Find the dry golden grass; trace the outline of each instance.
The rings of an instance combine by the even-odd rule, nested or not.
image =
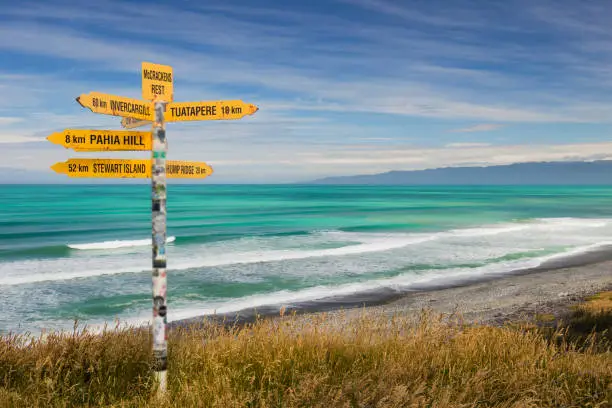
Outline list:
[[[77,333],[61,336],[51,334],[44,342],[36,338],[23,346],[23,338],[8,336],[0,339],[0,406],[19,407],[93,406],[136,407],[154,406],[194,407],[425,407],[608,407],[612,399],[612,351],[592,348],[577,349],[573,344],[552,342],[540,332],[517,327],[466,327],[456,320],[426,313],[413,320],[397,317],[375,317],[367,313],[343,326],[325,316],[298,318],[291,316],[257,322],[240,329],[226,329],[211,325],[195,330],[182,329],[171,332],[169,355],[169,392],[167,401],[155,401],[150,370],[151,357],[148,332],[125,329],[100,335]]]
[[[601,313],[608,312],[612,311],[612,291],[605,291],[607,292],[602,292],[589,298],[588,298],[586,302],[580,304],[578,307],[590,312],[595,313]]]

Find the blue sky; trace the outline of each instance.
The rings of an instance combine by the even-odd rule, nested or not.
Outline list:
[[[0,181],[73,182],[64,176],[54,175],[48,166],[71,157],[148,158],[147,152],[79,154],[47,142],[46,135],[67,128],[120,129],[120,118],[94,114],[75,103],[77,95],[94,91],[141,98],[140,63],[149,61],[173,66],[175,101],[241,99],[261,107],[255,115],[238,121],[171,123],[167,127],[171,159],[207,161],[216,171],[208,182],[294,182],[334,175],[364,174],[445,166],[483,165],[546,160],[588,160],[612,158],[612,1],[440,1],[336,0],[299,2],[275,1],[67,1],[9,2],[0,0],[0,143],[3,173]]]

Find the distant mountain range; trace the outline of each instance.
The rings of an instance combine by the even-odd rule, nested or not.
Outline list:
[[[574,161],[517,163],[509,165],[501,165],[481,167],[450,167],[410,171],[393,171],[372,175],[363,175],[331,177],[315,180],[311,184],[360,184],[383,185],[493,185],[501,184],[516,185],[612,185],[612,160],[602,160],[601,161],[583,162]]]

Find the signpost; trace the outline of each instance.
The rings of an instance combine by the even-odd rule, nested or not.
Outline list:
[[[70,177],[115,178],[150,178],[152,191],[152,289],[153,301],[152,346],[155,362],[155,374],[158,385],[158,395],[163,395],[167,387],[167,306],[166,220],[167,178],[205,178],[213,174],[213,169],[204,162],[166,161],[168,149],[165,126],[166,122],[214,120],[236,120],[258,112],[258,107],[240,100],[185,102],[174,102],[173,71],[171,66],[143,62],[141,68],[142,90],[142,100],[95,92],[81,95],[75,99],[79,104],[95,113],[122,117],[121,126],[128,129],[151,125],[151,132],[111,130],[93,130],[69,129],[49,135],[47,140],[78,152],[111,151],[151,151],[150,159],[95,159],[74,158],[54,164],[51,169],[58,173],[65,174]]]
[[[166,247],[166,168],[167,143],[164,122],[164,102],[155,101],[155,120],[153,124],[153,148],[151,156],[152,162],[152,174],[151,178],[152,192],[152,229],[153,263],[152,277],[153,289],[153,319],[152,323],[153,349],[155,361],[155,370],[160,389],[165,390],[167,386],[167,311],[166,296],[167,292]]]

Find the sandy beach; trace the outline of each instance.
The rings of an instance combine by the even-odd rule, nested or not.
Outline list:
[[[562,318],[568,313],[568,307],[598,292],[612,288],[612,261],[601,261],[596,263],[579,266],[555,268],[529,271],[529,273],[517,273],[504,277],[458,287],[413,293],[383,306],[376,307],[376,312],[393,313],[417,313],[425,307],[440,313],[460,313],[466,321],[497,325],[525,318],[530,318],[538,314],[551,314],[558,318]]]
[[[538,314],[554,315],[556,319],[563,318],[569,311],[569,307],[598,292],[612,289],[612,247],[556,259],[533,268],[466,280],[429,285],[403,292],[389,290],[358,294],[354,296],[321,300],[286,306],[284,310],[285,314],[295,313],[307,320],[323,312],[336,323],[356,318],[365,312],[372,315],[417,315],[423,308],[444,314],[459,313],[466,322],[501,325],[506,322],[532,318]],[[272,318],[279,315],[279,305],[214,316],[214,319],[230,324],[252,322],[257,315]],[[202,321],[202,317],[170,322],[170,327],[192,325]]]

